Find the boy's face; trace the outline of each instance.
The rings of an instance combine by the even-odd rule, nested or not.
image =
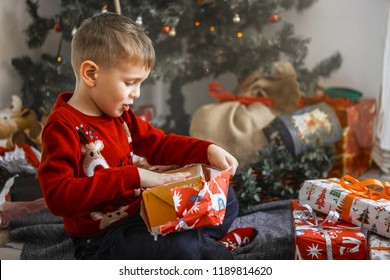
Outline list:
[[[139,64],[134,64],[134,62],[122,61],[119,64],[107,69],[100,67],[96,78],[96,84],[92,91],[91,98],[95,105],[98,113],[105,114],[115,118],[121,116],[124,111],[128,111],[130,109],[130,105],[134,103],[134,100],[140,96],[140,87],[142,82],[148,77],[150,70],[147,69]]]

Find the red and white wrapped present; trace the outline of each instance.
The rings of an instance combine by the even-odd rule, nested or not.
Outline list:
[[[173,232],[195,229],[200,227],[217,225],[222,224],[224,219],[226,210],[228,189],[231,175],[231,169],[221,170],[210,166],[198,164],[186,166],[180,169],[172,170],[166,172],[188,172],[193,175],[183,180],[147,189],[142,194],[143,198],[141,205],[141,215],[150,232],[155,236],[159,234],[164,235]]]
[[[390,260],[390,239],[388,239],[373,233],[371,233],[369,237],[369,259],[374,260]]]
[[[293,222],[295,260],[331,260],[366,259],[366,249],[367,241],[362,229],[344,221],[338,220],[338,213],[334,211],[330,211],[328,215],[317,213],[308,205],[301,205],[295,200],[292,201]]]
[[[390,239],[390,186],[388,182],[384,182],[374,179],[369,179],[360,181],[348,175],[346,175],[339,179],[327,179],[307,180],[303,183],[299,192],[299,204],[309,204],[313,209],[326,214],[330,211],[337,211],[340,215],[340,219],[358,226],[369,230]]]

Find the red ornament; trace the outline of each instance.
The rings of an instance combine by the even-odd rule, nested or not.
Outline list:
[[[278,14],[273,14],[269,17],[269,21],[272,22],[278,22],[279,21],[279,17]]]
[[[55,23],[53,27],[56,32],[61,32],[62,31],[62,27],[60,23]]]
[[[162,32],[166,34],[168,34],[170,32],[171,28],[169,26],[165,25],[164,25],[162,29]]]

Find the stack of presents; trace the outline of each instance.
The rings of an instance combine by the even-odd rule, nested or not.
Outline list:
[[[370,179],[359,181],[347,174],[339,179],[325,179],[307,180],[302,184],[299,195],[299,200],[292,200],[294,259],[332,259],[336,260],[341,259],[390,259],[390,186],[388,182],[381,182],[375,179]]]
[[[324,94],[317,98],[302,98],[300,102],[300,106],[304,106],[315,103],[319,101],[326,104],[332,108],[336,115],[341,129],[341,136],[340,140],[336,141],[336,161],[330,173],[331,176],[339,177],[346,174],[356,177],[363,175],[370,167],[371,163],[371,154],[373,146],[373,140],[376,111],[375,99],[369,98],[363,98],[361,93],[352,89],[340,88],[329,88],[324,90]]]
[[[268,138],[277,136],[282,143],[294,154],[299,154],[318,145],[319,141],[323,143],[335,143],[335,162],[329,173],[329,179],[320,179],[306,180],[300,187],[298,199],[292,201],[293,250],[295,259],[309,259],[313,260],[328,259],[390,259],[390,184],[375,179],[357,180],[371,168],[371,154],[373,145],[374,123],[376,113],[375,100],[368,98],[362,98],[359,92],[343,88],[329,88],[323,95],[316,97],[309,97],[301,98],[299,104],[301,109],[290,115],[282,115],[277,117],[264,131]]]

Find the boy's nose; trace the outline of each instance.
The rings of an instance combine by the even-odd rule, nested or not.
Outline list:
[[[135,89],[131,92],[129,96],[131,97],[129,98],[136,99],[140,97],[140,89],[138,88],[136,89]]]

